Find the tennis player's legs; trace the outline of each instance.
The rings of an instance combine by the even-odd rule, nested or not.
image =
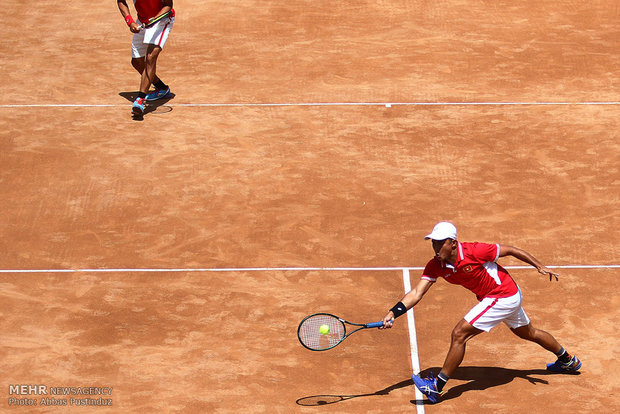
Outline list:
[[[174,23],[174,18],[170,18],[162,21],[149,28],[144,29],[134,35],[132,41],[132,66],[142,75],[140,87],[141,92],[148,92],[150,85],[159,81],[159,79],[156,74],[156,65],[157,59],[165,44],[169,36]]]
[[[521,306],[522,298],[520,290],[515,295],[505,298],[484,298],[466,314],[464,318],[455,327],[452,332],[451,339],[451,344],[443,366],[441,372],[447,376],[451,376],[463,360],[466,348],[466,343],[475,336],[483,332],[488,332],[502,321],[513,329],[530,324],[529,319]]]

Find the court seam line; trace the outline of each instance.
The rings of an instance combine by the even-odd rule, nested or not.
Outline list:
[[[424,267],[409,267],[404,266],[400,267],[259,267],[237,268],[93,268],[71,269],[0,269],[0,273],[85,273],[89,272],[94,273],[146,273],[165,272],[174,273],[185,272],[189,273],[228,272],[247,272],[270,271],[383,271],[424,270]],[[550,269],[619,269],[620,265],[615,265],[551,265],[546,267]],[[523,269],[530,269],[534,270],[534,267],[527,265],[519,265],[515,266],[503,266],[506,270]]]
[[[417,334],[413,307],[407,311],[407,319],[409,335],[410,352],[413,375],[418,375],[420,372],[420,366],[417,342]],[[421,414],[425,413],[423,393],[414,385],[414,392],[415,396],[417,413]],[[411,291],[412,289],[409,269],[402,269],[403,277],[403,281],[405,294]]]
[[[497,101],[483,101],[479,102],[313,102],[305,103],[301,102],[295,103],[190,103],[166,104],[160,106],[175,107],[298,107],[321,106],[381,106],[385,107],[400,106],[551,106],[555,105],[562,106],[597,105],[620,105],[620,101],[578,101],[574,102],[564,101],[555,102],[535,101],[522,101],[524,102],[512,101],[505,102]],[[95,108],[125,107],[129,104],[0,104],[0,108],[6,109],[15,108]]]

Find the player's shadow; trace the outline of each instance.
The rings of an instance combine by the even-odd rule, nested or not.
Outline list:
[[[320,395],[316,395],[299,398],[295,403],[301,406],[320,406],[333,404],[352,399],[365,397],[387,395],[392,391],[398,389],[410,386],[412,386],[413,383],[411,379],[407,379],[384,389],[371,393],[351,395],[336,395],[330,394]]]
[[[171,112],[174,109],[170,106],[166,106],[164,105],[173,99],[176,95],[171,92],[164,98],[153,101],[147,102],[144,113],[146,116],[146,114],[154,112],[159,108],[164,106],[168,110],[162,111],[157,111],[159,113]],[[124,98],[130,102],[134,101],[138,95],[137,91],[132,92],[120,92],[119,95]]]
[[[533,385],[549,385],[548,380],[541,378],[551,375],[564,375],[551,372],[544,369],[519,370],[497,367],[475,367],[467,366],[458,368],[451,378],[456,380],[467,381],[466,383],[450,387],[450,382],[448,383],[446,393],[441,396],[440,402],[456,398],[469,391],[478,390],[482,390],[507,384],[516,379],[524,379]],[[440,366],[424,370],[420,374],[421,377],[427,377],[431,371],[436,375],[441,370]],[[424,401],[418,400],[412,400],[412,404],[428,404],[428,400],[424,399]],[[577,373],[571,375],[579,375],[578,371]]]

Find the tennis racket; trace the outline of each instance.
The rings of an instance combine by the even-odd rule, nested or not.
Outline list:
[[[170,10],[160,15],[154,17],[148,20],[148,22],[144,23],[143,22],[141,26],[141,30],[146,28],[150,28],[151,27],[157,23],[168,17],[172,15],[172,10]]]
[[[297,333],[300,343],[306,348],[313,351],[324,351],[333,348],[357,331],[369,328],[377,328],[383,326],[383,321],[364,324],[360,324],[349,322],[332,314],[324,313],[317,313],[304,318],[299,325]],[[329,327],[328,333],[323,334],[319,331],[324,324]],[[359,327],[347,334],[347,326]]]

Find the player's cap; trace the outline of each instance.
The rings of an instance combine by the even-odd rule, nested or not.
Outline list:
[[[430,239],[437,240],[453,239],[456,240],[457,238],[457,229],[452,223],[448,222],[440,222],[435,225],[432,232],[425,237],[426,240]]]

